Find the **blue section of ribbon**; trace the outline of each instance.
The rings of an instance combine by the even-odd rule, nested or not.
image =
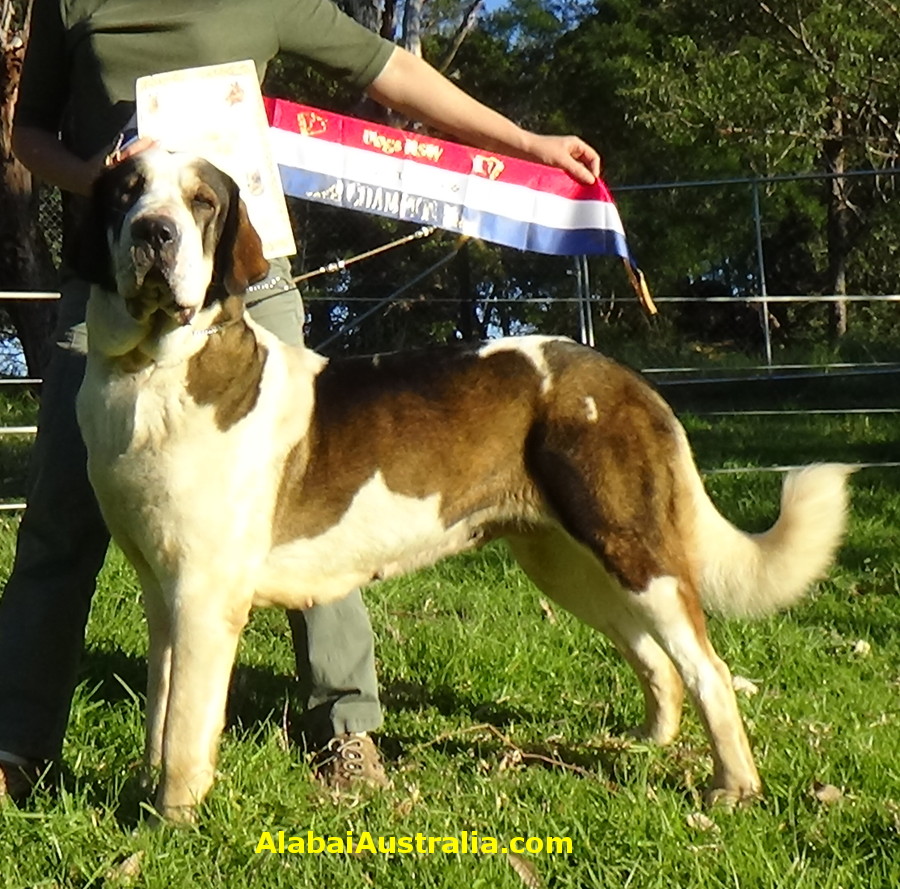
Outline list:
[[[385,193],[391,190],[369,186],[354,188],[352,200],[347,198],[347,185],[354,185],[351,179],[343,182],[332,176],[287,166],[278,165],[285,194],[305,199],[417,223],[428,224],[480,238],[490,242],[539,253],[555,255],[614,255],[632,261],[624,236],[617,231],[598,228],[576,229],[562,229],[463,207],[461,215],[455,208],[446,208],[440,200],[407,195],[400,199],[385,199]],[[451,226],[447,224],[448,217],[454,222]]]

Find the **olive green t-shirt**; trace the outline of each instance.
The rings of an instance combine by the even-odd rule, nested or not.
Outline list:
[[[15,122],[61,133],[66,146],[83,159],[92,156],[107,146],[133,114],[136,78],[173,70],[250,59],[255,62],[261,81],[270,60],[281,51],[299,54],[317,67],[363,89],[380,73],[395,46],[351,19],[328,0],[35,0],[29,42],[20,83]]]

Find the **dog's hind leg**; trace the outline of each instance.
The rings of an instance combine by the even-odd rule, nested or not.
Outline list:
[[[738,710],[727,667],[714,652],[706,634],[704,617],[689,583],[668,575],[655,576],[643,591],[626,591],[590,550],[561,530],[550,529],[508,538],[513,554],[538,587],[582,620],[608,635],[634,668],[644,691],[646,715],[642,730],[647,736],[664,743],[671,740],[677,731],[681,711],[682,683],[686,686],[700,714],[710,740],[714,765],[709,801],[733,802],[760,794],[760,782]]]
[[[714,772],[708,794],[708,801],[730,804],[759,796],[761,785],[738,708],[728,668],[714,651],[706,633],[704,617],[695,592],[688,582],[673,576],[662,575],[653,578],[643,590],[625,593],[629,610],[672,660],[691,696],[705,726],[712,750]]]
[[[223,598],[221,585],[211,591],[207,584],[197,589],[183,583],[170,599],[172,612],[172,648],[170,678],[162,748],[162,772],[156,798],[156,809],[161,816],[171,821],[192,821],[195,817],[195,808],[204,798],[213,782],[219,740],[224,724],[228,687],[240,633],[249,616],[250,595],[243,600]]]
[[[633,669],[639,681],[644,696],[645,714],[643,723],[628,732],[636,738],[648,740],[663,745],[671,743],[677,736],[681,721],[683,702],[683,683],[672,661],[651,635],[645,631],[623,611],[619,611],[602,630],[614,643],[619,651]]]
[[[508,537],[508,543],[516,559],[535,584],[545,593],[573,614],[608,637],[633,669],[639,681],[645,701],[644,722],[629,733],[663,745],[673,741],[679,731],[683,700],[683,684],[671,660],[651,635],[642,628],[620,604],[621,594],[615,583],[588,549],[577,543],[562,530],[548,527],[529,534]]]

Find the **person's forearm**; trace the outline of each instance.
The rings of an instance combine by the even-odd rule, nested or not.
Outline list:
[[[468,143],[490,150],[526,157],[531,154],[528,145],[531,134],[516,125],[507,118],[479,102],[457,87],[423,60],[398,47],[392,55],[382,71],[366,91],[373,99],[413,119],[435,127]]]
[[[481,103],[457,87],[423,60],[398,47],[366,92],[376,101],[471,144],[488,150],[558,167],[583,184],[593,184],[601,172],[601,157],[594,148],[575,135],[542,135],[523,129],[504,116]]]
[[[36,127],[17,125],[14,129],[12,137],[13,150],[19,161],[41,180],[64,190],[82,195],[89,194],[93,181],[99,173],[102,166],[100,159],[82,160],[67,149],[54,133]]]

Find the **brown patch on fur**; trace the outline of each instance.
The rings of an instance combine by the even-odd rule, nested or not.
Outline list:
[[[693,571],[689,568],[687,577],[679,578],[678,594],[690,622],[700,643],[711,656],[715,654],[706,630],[706,616],[703,610]]]
[[[287,459],[275,511],[274,543],[318,536],[341,519],[360,487],[380,470],[389,489],[404,496],[421,498],[441,494],[441,518],[447,527],[481,510],[508,503],[510,515],[524,514],[536,494],[526,472],[520,444],[525,439],[540,397],[540,378],[531,362],[518,352],[508,351],[481,358],[469,348],[453,346],[380,356],[334,360],[326,366],[316,379],[315,408],[308,438],[298,443]]]
[[[220,204],[224,209],[215,255],[216,274],[228,295],[242,295],[249,285],[263,279],[269,271],[269,264],[264,255],[261,239],[250,221],[246,206],[239,196],[239,192],[234,182],[210,165],[202,163],[198,174],[205,187],[215,193]]]
[[[216,425],[221,431],[225,431],[249,414],[257,403],[267,355],[267,349],[261,345],[243,317],[243,306],[239,299],[231,298],[222,303],[220,313],[213,325],[223,327],[206,336],[206,343],[188,362],[186,385],[188,395],[199,405],[213,405]]]
[[[555,517],[573,537],[589,547],[627,590],[642,591],[654,577],[673,574],[693,589],[690,519],[683,512],[689,501],[679,476],[681,445],[674,416],[668,406],[639,376],[599,354],[571,343],[555,342],[543,346],[552,379],[542,392],[543,379],[527,356],[514,350],[499,350],[484,358],[456,346],[388,356],[332,361],[317,378],[315,410],[309,434],[287,458],[275,516],[275,543],[319,535],[340,520],[360,487],[380,470],[389,489],[410,498],[441,494],[441,516],[446,526],[493,507],[492,521],[506,524]],[[702,617],[690,591],[685,592],[687,606]],[[586,397],[596,404],[596,419],[586,411]]]
[[[636,592],[645,589],[652,578],[668,574],[691,581],[689,554],[692,539],[690,518],[682,513],[689,498],[678,473],[680,441],[673,412],[649,385],[635,373],[599,355],[593,356],[573,344],[558,344],[546,354],[554,381],[545,416],[535,425],[529,440],[529,465],[543,493],[570,534],[593,550],[625,588]],[[585,419],[584,398],[593,398],[599,412],[596,422]]]

